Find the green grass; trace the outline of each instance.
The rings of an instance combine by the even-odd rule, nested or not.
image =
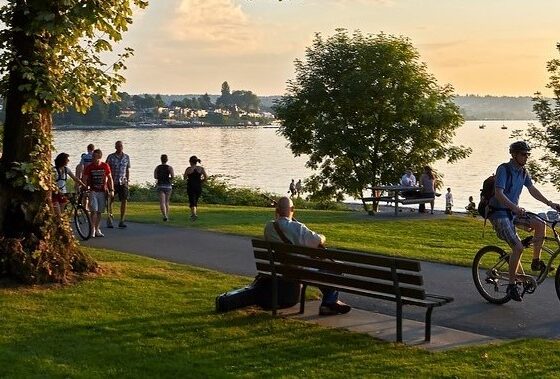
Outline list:
[[[214,297],[219,293],[248,283],[248,279],[111,251],[88,250],[104,269],[104,275],[69,286],[25,287],[0,287],[0,378],[158,378],[291,377],[295,378],[376,377],[557,377],[557,368],[560,364],[560,342],[536,339],[467,348],[441,353],[429,353],[415,348],[379,341],[365,335],[324,328],[304,322],[272,317],[267,313],[254,310],[215,314]]]
[[[484,239],[482,236],[483,226],[482,220],[461,216],[448,216],[443,218],[423,219],[412,219],[405,216],[394,218],[378,218],[369,216],[362,212],[307,210],[298,210],[295,216],[312,229],[327,236],[327,246],[412,258],[429,261],[470,266],[475,253],[483,246],[493,244],[507,248],[505,244],[497,239],[490,224],[486,226]],[[188,207],[173,205],[171,211],[170,225],[185,227],[184,226],[261,238],[265,222],[273,218],[274,210],[270,208],[224,206],[204,206],[199,209],[200,218],[194,223],[188,221]],[[164,224],[160,216],[159,205],[152,203],[129,203],[129,219],[132,221]]]

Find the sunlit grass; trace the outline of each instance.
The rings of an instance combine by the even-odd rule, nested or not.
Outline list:
[[[25,287],[0,287],[0,318],[2,325],[0,336],[0,377],[13,378],[156,378],[291,377],[295,378],[376,377],[497,377],[501,376],[556,377],[560,359],[560,342],[535,339],[475,347],[442,353],[430,353],[414,348],[379,341],[365,335],[324,328],[304,322],[271,317],[269,313],[253,310],[216,314],[214,310],[214,298],[219,293],[248,283],[250,279],[114,252],[88,249],[104,268],[104,275],[69,286]]]
[[[486,228],[482,238],[483,223],[480,218],[475,219],[463,216],[452,216],[428,218],[408,218],[404,215],[396,218],[381,218],[369,216],[364,212],[303,210],[298,210],[296,217],[314,230],[327,236],[327,246],[406,257],[430,261],[470,266],[477,251],[484,245],[493,244],[506,248],[507,246],[496,238],[489,222]],[[197,228],[247,236],[262,237],[264,223],[273,218],[274,212],[271,208],[222,206],[204,206],[199,209],[200,218],[195,222],[188,221],[188,207],[173,205],[171,211],[171,221],[167,223],[174,226]],[[164,224],[159,213],[159,206],[154,203],[130,203],[129,219],[133,221]]]

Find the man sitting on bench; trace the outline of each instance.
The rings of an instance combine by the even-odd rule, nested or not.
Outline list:
[[[268,222],[265,227],[264,234],[265,240],[273,242],[281,242],[314,248],[322,247],[326,240],[325,236],[314,232],[293,218],[294,210],[294,206],[292,200],[287,197],[283,197],[278,200],[275,215],[275,219]],[[351,310],[350,306],[338,300],[338,291],[328,288],[320,288],[323,295],[321,304],[319,311],[319,315],[330,315],[343,314],[347,313]]]

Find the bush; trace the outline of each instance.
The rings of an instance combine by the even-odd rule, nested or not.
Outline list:
[[[222,175],[210,176],[204,184],[200,202],[201,204],[215,204],[245,206],[267,207],[272,205],[272,199],[278,199],[280,195],[249,188],[240,188],[232,187]],[[147,183],[144,185],[130,185],[129,201],[140,202],[157,202],[159,199],[155,185],[151,183]],[[297,198],[293,200],[296,208],[340,210],[346,210],[347,208],[344,204],[330,201],[311,202],[301,198]],[[173,190],[170,201],[173,203],[188,203],[188,198],[186,188],[186,181],[180,177],[175,177],[173,181]]]

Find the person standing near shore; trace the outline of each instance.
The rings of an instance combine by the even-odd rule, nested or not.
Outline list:
[[[202,192],[202,184],[208,177],[204,167],[197,165],[202,161],[196,156],[194,155],[190,157],[189,162],[190,166],[185,170],[184,174],[184,178],[187,182],[187,192],[189,200],[189,205],[191,212],[191,221],[195,221],[198,217],[197,212],[198,201],[200,196]]]
[[[435,177],[432,170],[430,166],[425,166],[422,174],[420,178],[420,182],[422,187],[422,198],[432,198],[430,203],[431,209],[431,214],[433,214],[434,207],[435,189]],[[419,210],[422,214],[426,212],[424,204],[420,204]]]
[[[172,167],[167,164],[168,160],[168,156],[166,154],[162,154],[160,160],[161,158],[161,164],[156,167],[154,171],[154,177],[157,181],[156,188],[159,196],[160,202],[160,208],[163,217],[163,221],[168,221],[169,211],[169,204],[170,198],[172,191],[172,181],[174,177],[174,172]]]

